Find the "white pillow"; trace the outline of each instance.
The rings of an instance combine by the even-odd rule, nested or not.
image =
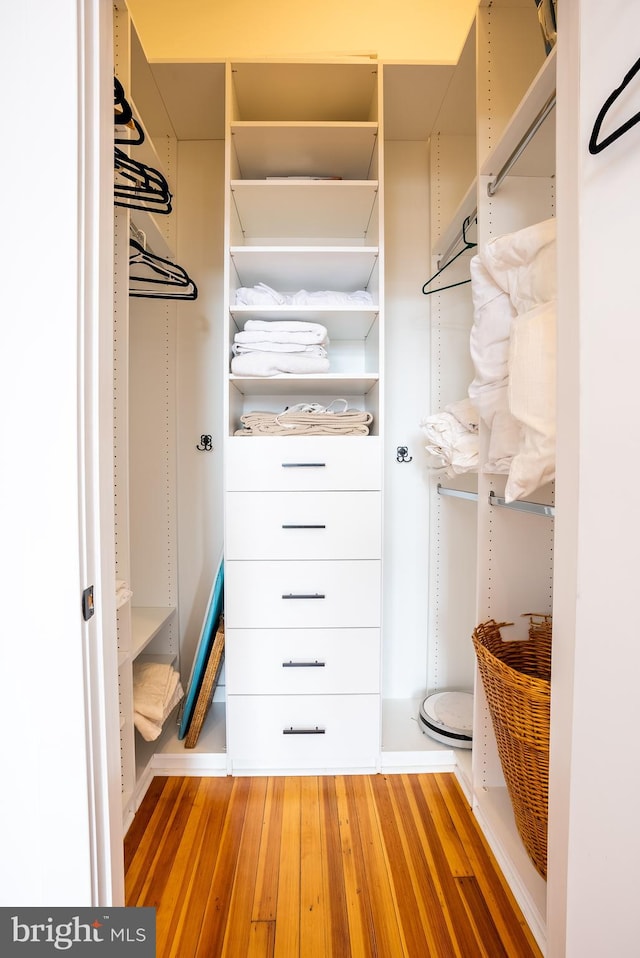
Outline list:
[[[475,377],[469,388],[469,397],[474,399],[485,390],[506,384],[508,379],[509,342],[511,323],[515,313],[507,293],[498,286],[483,264],[479,256],[475,256],[470,261],[471,286],[474,314],[474,319],[470,337],[470,351],[475,371]]]
[[[507,502],[529,495],[542,485],[555,477],[556,407],[556,303],[551,302],[539,305],[514,320],[510,346],[510,377],[508,390],[510,413],[521,424],[522,440],[519,449],[512,461],[505,490],[505,498]]]
[[[483,263],[498,287],[507,292],[517,313],[521,315],[539,304],[555,300],[557,287],[556,246],[556,220],[552,218],[518,231],[498,237],[486,245],[480,254]]]

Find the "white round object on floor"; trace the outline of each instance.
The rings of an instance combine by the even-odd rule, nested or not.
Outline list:
[[[419,708],[419,721],[422,731],[437,741],[453,747],[472,748],[472,740],[473,695],[469,692],[459,691],[445,691],[432,694],[426,697]]]

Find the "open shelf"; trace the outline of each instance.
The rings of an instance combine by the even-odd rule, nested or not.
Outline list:
[[[305,247],[297,246],[235,246],[230,248],[230,255],[241,286],[249,287],[263,282],[280,291],[296,291],[303,288],[312,291],[328,289],[344,292],[367,288],[378,258],[378,248],[358,246]]]
[[[236,122],[231,125],[231,134],[241,179],[261,179],[268,176],[336,176],[346,180],[361,180],[370,178],[378,128],[377,122],[354,123],[272,122],[248,123]]]
[[[289,395],[301,393],[308,395],[327,397],[327,396],[360,395],[368,393],[379,381],[379,376],[375,374],[356,376],[326,373],[320,376],[284,374],[268,377],[244,377],[229,375],[229,382],[242,394],[248,396],[264,396]]]
[[[231,191],[244,237],[315,237],[357,238],[364,242],[371,222],[379,184],[374,180],[290,180],[281,181],[259,180],[235,180],[231,182]]]
[[[175,607],[134,607],[132,609],[132,658],[135,659],[154,638],[175,613]]]

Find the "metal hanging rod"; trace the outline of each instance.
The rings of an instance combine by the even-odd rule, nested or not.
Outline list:
[[[529,128],[500,171],[494,179],[487,184],[487,194],[491,197],[496,193],[505,178],[531,141],[545,120],[556,104],[556,93],[554,92],[549,98],[538,114]]]
[[[507,503],[504,498],[496,496],[492,491],[489,495],[489,504],[493,506],[503,507],[514,510],[552,518],[555,516],[555,507],[550,505],[522,500],[517,500]]]
[[[438,268],[443,263],[448,261],[451,254],[461,241],[464,241],[467,246],[466,231],[472,224],[477,223],[477,209],[474,209],[472,213],[467,217],[465,219],[463,225],[456,235],[454,239],[450,244],[446,251],[438,258],[437,262]]]
[[[460,490],[445,487],[438,483],[437,487],[437,491],[439,495],[459,498],[476,501],[478,500],[478,493]]]

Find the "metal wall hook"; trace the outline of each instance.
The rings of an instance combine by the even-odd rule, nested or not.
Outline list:
[[[213,449],[212,440],[212,436],[208,434],[202,434],[200,438],[200,444],[197,444],[196,447],[199,451],[210,451]]]
[[[397,446],[397,462],[412,462],[413,457],[408,455],[408,446]]]

